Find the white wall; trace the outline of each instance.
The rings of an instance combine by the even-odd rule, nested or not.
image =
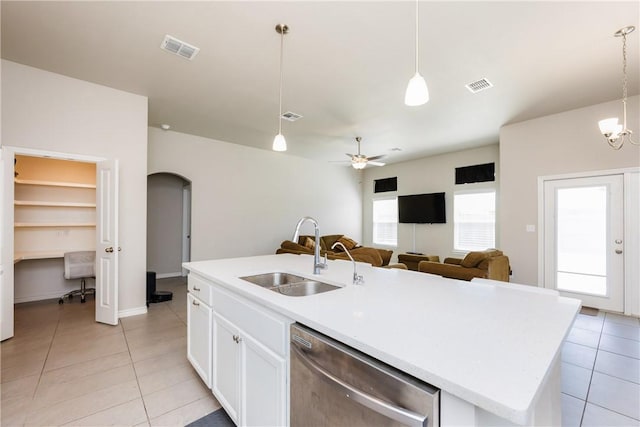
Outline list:
[[[318,219],[321,234],[347,234],[357,240],[361,239],[362,196],[358,176],[350,167],[337,166],[274,152],[237,145],[171,131],[149,128],[148,173],[167,172],[178,174],[192,182],[191,260],[199,260],[267,254],[273,254],[283,241],[291,238],[298,220],[305,215]],[[306,223],[302,232],[313,234],[313,227]]]
[[[526,224],[538,225],[538,194],[537,179],[541,176],[614,169],[640,166],[640,147],[628,144],[618,151],[611,149],[598,130],[598,120],[621,115],[622,103],[618,100],[505,126],[500,130],[500,159],[501,169],[500,224],[502,239],[502,248],[509,254],[513,272],[513,281],[528,284],[536,284],[542,281],[538,276],[538,233],[525,231]],[[639,125],[639,97],[635,96],[628,99],[628,127],[636,132],[634,138],[638,141]]]
[[[147,98],[102,86],[3,60],[2,65],[2,144],[9,146],[118,159],[120,163],[119,233],[120,239],[119,311],[144,308],[146,301],[146,171],[147,149]]]
[[[495,188],[499,193],[500,174],[498,144],[488,146],[445,154],[379,167],[364,168],[363,187],[363,206],[364,242],[368,245],[372,245],[372,199],[392,196],[438,192],[445,192],[446,214],[447,224],[416,224],[416,251],[431,255],[439,255],[441,260],[448,256],[460,254],[453,254],[453,191],[481,188]],[[492,162],[496,163],[496,181],[476,184],[455,185],[455,168]],[[412,250],[413,242],[413,224],[398,224],[398,248],[393,248],[394,256]],[[373,194],[374,180],[397,176],[398,191]],[[499,234],[496,238],[496,246],[500,247]]]
[[[147,270],[156,272],[159,277],[169,277],[166,275],[181,275],[182,267],[182,239],[183,231],[182,227],[183,217],[183,188],[186,183],[182,178],[172,174],[161,173],[149,175],[147,182]]]

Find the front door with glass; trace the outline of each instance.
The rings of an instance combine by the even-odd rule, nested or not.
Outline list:
[[[545,287],[556,289],[564,295],[581,299],[584,306],[614,311],[622,312],[624,301],[623,226],[623,175],[608,175],[595,177],[551,180],[544,182],[544,242]]]

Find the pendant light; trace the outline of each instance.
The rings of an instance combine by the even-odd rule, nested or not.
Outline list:
[[[419,0],[416,0],[416,11],[415,15],[416,19],[415,34],[415,75],[410,80],[407,87],[405,95],[405,104],[408,106],[419,106],[424,104],[429,101],[429,94],[426,82],[420,74],[418,70],[419,58],[419,21],[418,4]]]
[[[622,37],[623,41],[622,51],[623,61],[623,65],[622,69],[623,73],[623,124],[618,124],[619,118],[610,118],[599,121],[599,127],[601,132],[606,139],[609,145],[615,150],[619,150],[627,140],[630,144],[640,145],[631,139],[632,131],[627,128],[626,114],[627,110],[627,75],[626,68],[627,64],[626,43],[626,36],[635,30],[635,26],[628,26],[615,32],[614,37]]]
[[[278,118],[279,122],[278,127],[278,133],[275,137],[273,142],[272,149],[275,151],[286,151],[287,149],[286,141],[282,133],[282,98],[283,76],[283,47],[284,35],[288,33],[289,29],[288,25],[278,24],[274,29],[281,35],[280,52],[280,69],[279,92],[279,114]]]

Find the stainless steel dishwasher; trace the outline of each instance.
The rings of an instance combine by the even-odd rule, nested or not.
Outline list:
[[[290,423],[292,427],[383,426],[401,426],[432,427],[439,426],[439,390],[396,369],[300,324],[292,324],[291,328],[290,351],[290,400],[291,404]]]

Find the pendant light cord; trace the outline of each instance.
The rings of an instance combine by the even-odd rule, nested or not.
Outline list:
[[[281,33],[280,59],[280,75],[279,80],[280,78],[279,89],[279,129],[278,133],[281,134],[282,116],[282,103],[283,81],[283,47],[284,35],[285,31],[283,26]]]
[[[626,121],[627,101],[627,74],[626,70],[627,66],[627,61],[626,38],[626,33],[622,33],[623,43],[623,82],[622,80],[623,86],[623,130],[626,131],[627,129],[626,125],[627,125]]]
[[[418,13],[419,9],[418,8],[419,0],[416,0],[416,10],[415,17],[416,21],[415,28],[415,72],[418,73],[418,67],[419,59],[418,61],[419,49],[418,45],[419,35],[419,20]]]

